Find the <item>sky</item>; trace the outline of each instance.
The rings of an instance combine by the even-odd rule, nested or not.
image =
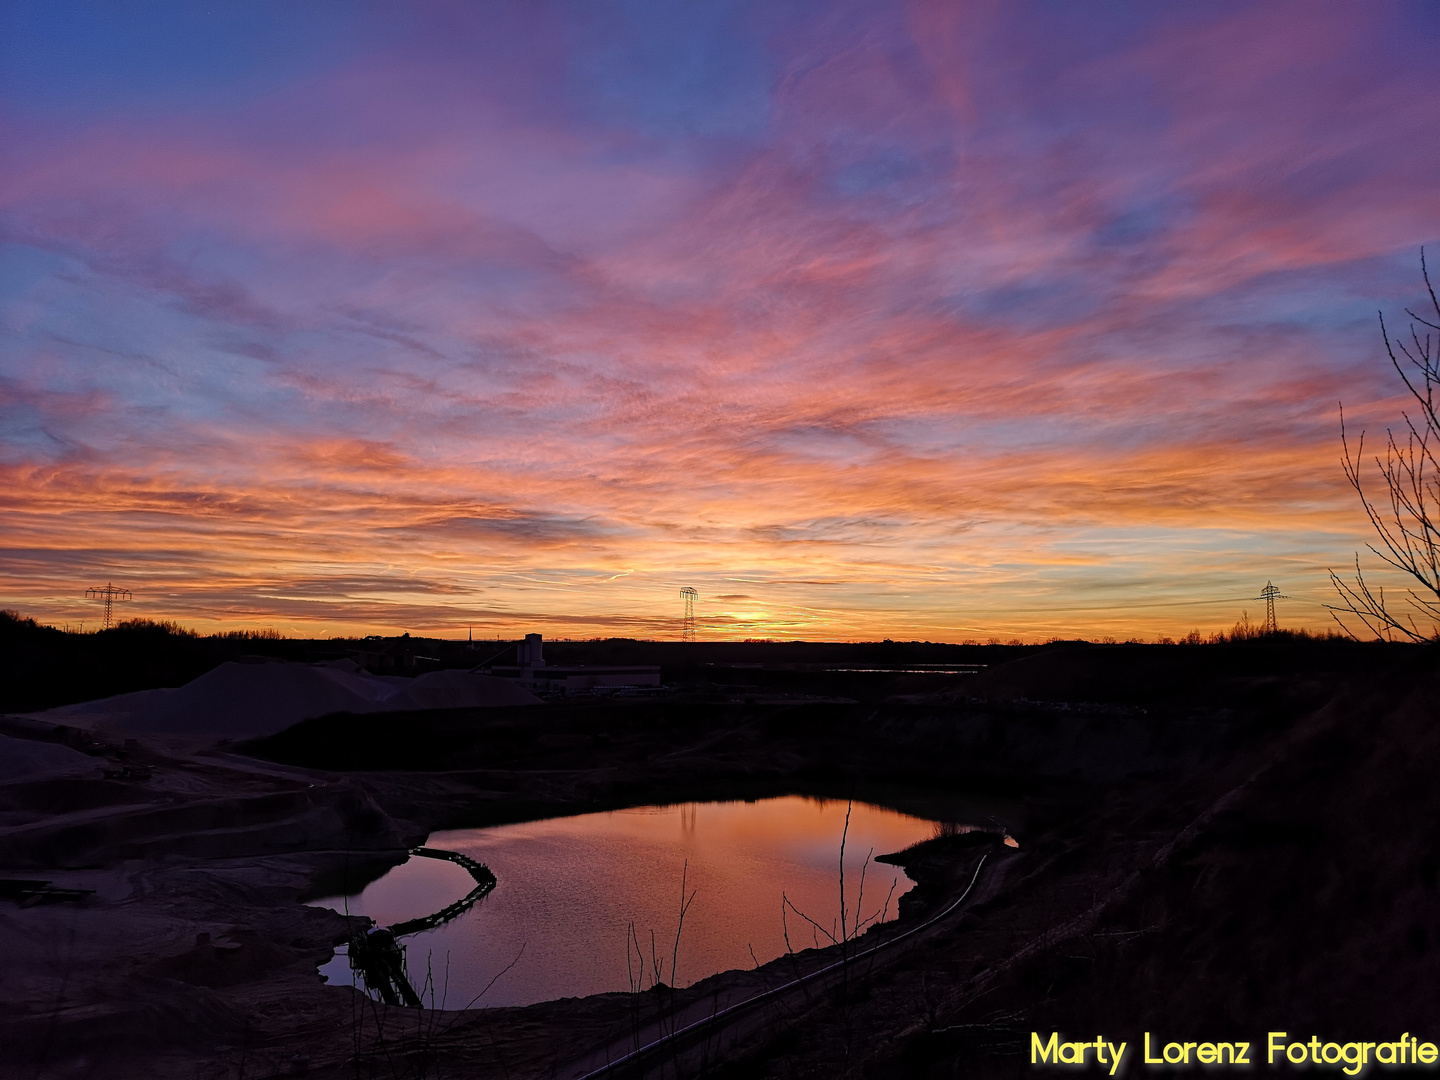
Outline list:
[[[1372,537],[1341,469],[1340,414],[1374,443],[1405,409],[1377,329],[1423,299],[1419,251],[1440,239],[1439,7],[1431,3],[816,2],[229,2],[0,0],[0,605],[60,626],[100,625],[85,588],[113,582],[133,595],[117,612],[215,631],[269,627],[284,633],[679,637],[682,587],[696,587],[702,638],[963,640],[1156,637],[1229,628],[1273,580],[1283,627],[1332,625],[1327,567],[1344,570]]]

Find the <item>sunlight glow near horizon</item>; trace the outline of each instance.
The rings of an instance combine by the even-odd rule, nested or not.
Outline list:
[[[697,587],[702,637],[965,639],[1175,635],[1230,627],[1268,579],[1283,588],[1282,626],[1326,628],[1327,566],[1341,571],[1371,537],[1339,467],[1338,405],[1374,438],[1402,411],[1374,321],[1419,300],[1418,248],[1435,240],[1437,10],[1414,2],[1316,9],[1313,5],[793,4],[541,4],[291,5],[104,5],[67,1],[7,4],[0,13],[0,565],[0,604],[55,624],[99,620],[83,589],[110,579],[134,592],[122,615],[172,619],[205,631],[275,626],[322,636],[371,633],[679,637],[679,586]]]

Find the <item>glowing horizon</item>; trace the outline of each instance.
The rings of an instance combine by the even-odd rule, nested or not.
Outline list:
[[[702,638],[967,640],[1177,636],[1231,627],[1268,579],[1283,588],[1282,626],[1326,629],[1327,567],[1342,571],[1372,537],[1340,469],[1338,405],[1374,438],[1403,408],[1375,324],[1419,299],[1418,249],[1435,240],[1434,9],[1400,2],[1353,11],[1309,5],[794,4],[572,4],[230,5],[209,13],[159,1],[128,10],[82,3],[14,3],[0,16],[0,605],[53,624],[99,623],[83,590],[110,580],[135,594],[118,616],[172,619],[205,632],[252,628],[316,637],[403,631],[434,636],[680,637],[680,586],[697,587]]]

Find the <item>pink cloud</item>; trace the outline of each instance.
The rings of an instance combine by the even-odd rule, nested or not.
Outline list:
[[[775,70],[764,127],[743,137],[663,139],[554,99],[571,47],[549,42],[514,88],[415,42],[280,91],[229,118],[115,119],[32,138],[0,174],[7,237],[55,261],[4,325],[14,337],[0,399],[31,419],[4,435],[6,590],[44,606],[67,591],[78,566],[139,575],[186,611],[205,612],[206,582],[225,581],[225,614],[273,610],[312,620],[459,619],[467,604],[491,620],[547,617],[533,592],[559,589],[575,625],[665,628],[660,596],[681,576],[730,593],[724,575],[748,569],[769,582],[839,580],[848,598],[774,585],[775,623],[838,636],[984,621],[957,613],[961,595],[1001,626],[1006,603],[1076,603],[1122,569],[1145,581],[1169,575],[1191,599],[1230,580],[1208,545],[1226,545],[1237,568],[1300,559],[1309,582],[1364,537],[1337,463],[1335,402],[1342,397],[1381,426],[1396,401],[1360,357],[1374,333],[1358,321],[1395,286],[1385,261],[1416,246],[1433,202],[1425,79],[1365,66],[1380,37],[1339,15],[1298,20],[1294,8],[1159,14],[1100,55],[1045,64],[1009,50],[1016,18],[1006,6],[914,4],[894,19],[827,19],[766,38]],[[972,582],[977,566],[1006,584]],[[1361,296],[1354,319],[1332,313]]]

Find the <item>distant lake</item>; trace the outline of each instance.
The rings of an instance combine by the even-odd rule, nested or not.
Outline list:
[[[451,1008],[523,1005],[557,998],[631,989],[638,943],[645,966],[642,987],[652,984],[652,936],[666,983],[684,987],[718,972],[768,962],[786,952],[781,913],[783,892],[798,909],[839,936],[839,860],[847,803],[792,796],[749,802],[718,802],[644,807],[487,828],[436,832],[426,846],[460,852],[488,865],[499,881],[493,892],[469,911],[440,928],[404,937],[411,980],[419,990],[429,964],[435,983],[435,1003]],[[369,916],[383,926],[433,913],[466,895],[474,884],[468,872],[452,863],[413,856],[350,898],[332,897],[311,903]],[[938,823],[868,804],[854,803],[845,850],[846,898],[852,917],[865,856],[896,852],[935,835]],[[894,919],[899,897],[915,884],[897,867],[872,861],[864,874],[864,915]],[[790,941],[796,950],[828,943],[792,912],[788,915]],[[331,983],[352,984],[348,958],[342,953],[320,969]],[[683,876],[690,903],[680,935],[676,978],[671,972]]]

